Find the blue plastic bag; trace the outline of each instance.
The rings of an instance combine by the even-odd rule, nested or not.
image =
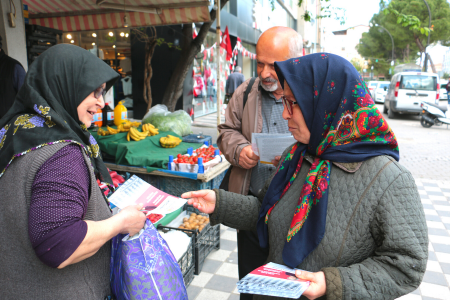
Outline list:
[[[111,265],[111,288],[116,300],[137,300],[156,299],[160,300],[173,299],[188,299],[186,288],[184,284],[182,273],[176,260],[164,239],[159,234],[151,222],[147,220],[145,226],[141,231],[138,238],[128,240],[128,235],[120,234],[112,239]]]

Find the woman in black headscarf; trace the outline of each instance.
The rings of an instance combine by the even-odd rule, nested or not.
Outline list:
[[[102,61],[80,47],[69,45],[57,45],[44,52],[30,67],[23,86],[10,110],[0,121],[0,187],[2,191],[0,217],[0,254],[2,297],[13,299],[37,298],[42,299],[103,299],[110,296],[109,274],[110,250],[109,240],[119,233],[136,234],[144,225],[145,217],[139,205],[126,208],[113,217],[107,202],[97,184],[97,180],[111,184],[111,179],[101,157],[98,145],[87,129],[90,125],[97,110],[104,107],[103,95],[118,78],[118,74]]]

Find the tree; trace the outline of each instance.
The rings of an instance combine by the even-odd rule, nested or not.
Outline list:
[[[195,40],[193,37],[191,24],[184,24],[182,30],[184,38],[181,56],[177,63],[164,94],[162,104],[166,105],[170,111],[174,111],[177,102],[183,91],[183,83],[196,55],[201,51],[201,46],[212,24],[216,20],[217,10],[212,9],[210,13],[210,22],[206,23],[203,23]],[[220,10],[221,10],[228,0],[222,0]]]
[[[421,53],[426,53],[426,39],[430,34],[430,44],[441,42],[442,45],[446,46],[450,46],[450,4],[445,0],[427,0],[431,13],[431,28],[421,25],[429,23],[429,16],[425,1],[413,0],[397,0],[389,3],[388,7],[384,11],[384,15],[393,15],[396,19],[396,23],[409,30],[410,32],[409,37],[412,32],[412,39]],[[437,73],[430,56],[429,58],[431,67],[434,73]]]
[[[152,104],[152,98],[151,87],[150,82],[153,74],[153,70],[151,65],[151,61],[154,54],[155,47],[160,46],[164,44],[170,48],[174,48],[181,51],[181,48],[173,45],[173,43],[167,42],[162,38],[157,38],[157,33],[156,28],[154,26],[147,28],[143,27],[130,29],[135,36],[138,41],[145,43],[145,55],[144,82],[143,97],[145,102],[147,103],[147,111],[151,108]]]
[[[414,61],[419,57],[419,50],[417,46],[413,41],[412,32],[405,28],[397,25],[395,16],[391,15],[386,15],[382,12],[386,7],[381,6],[380,13],[374,14],[371,20],[371,24],[376,24],[381,26],[372,26],[367,33],[363,33],[360,43],[357,47],[357,50],[359,54],[369,61],[369,68],[373,66],[375,75],[381,74],[388,75],[392,59],[392,43],[389,35],[382,27],[389,31],[394,40],[394,58],[397,62],[401,61],[403,63]]]

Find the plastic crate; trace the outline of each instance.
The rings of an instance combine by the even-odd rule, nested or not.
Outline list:
[[[184,281],[186,287],[188,287],[194,278],[195,264],[195,246],[196,240],[194,231],[175,228],[159,225],[157,230],[162,230],[163,232],[167,232],[171,230],[177,230],[185,232],[190,238],[191,236],[191,241],[187,250],[183,255],[178,261],[178,263],[182,272],[183,277]]]
[[[191,135],[184,136],[182,139],[183,142],[194,143],[202,143],[202,145],[205,141],[209,142],[209,145],[212,145],[212,137],[208,135],[203,135],[203,138],[198,138],[199,135],[197,134],[189,134]]]
[[[206,257],[210,254],[212,250],[216,249],[220,249],[220,224],[213,226],[212,227],[209,223],[203,230],[196,235],[195,252],[195,270],[194,274],[199,275],[202,269]],[[188,205],[185,205],[185,210],[188,211],[193,212],[204,215],[192,206]]]
[[[209,226],[208,230],[204,230],[197,236],[197,240],[195,246],[195,275],[199,275],[202,269],[205,260],[208,255],[215,249],[220,249],[220,224],[213,226]]]

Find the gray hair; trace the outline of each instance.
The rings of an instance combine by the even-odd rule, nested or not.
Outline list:
[[[239,66],[236,66],[235,71],[236,72],[241,72],[242,70],[243,69]]]
[[[290,57],[287,58],[287,59],[299,57],[303,55],[303,42],[302,37],[298,32],[295,36],[294,34],[290,39],[289,43],[289,47]]]

